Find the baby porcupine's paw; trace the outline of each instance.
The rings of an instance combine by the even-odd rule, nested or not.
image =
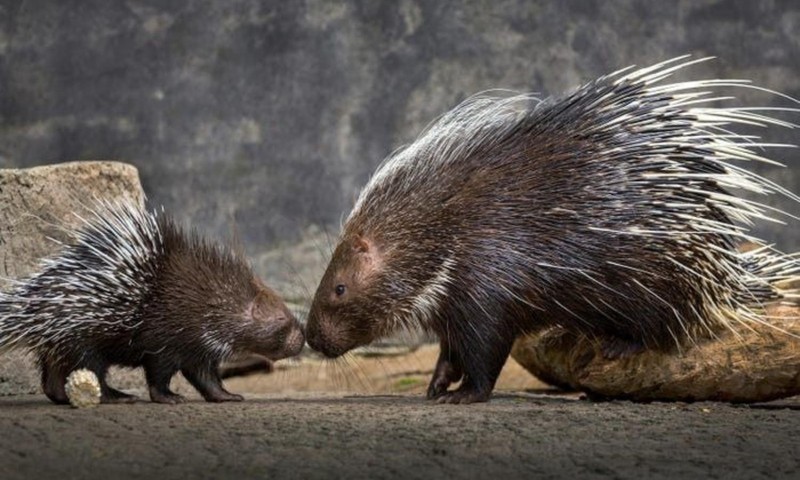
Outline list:
[[[183,396],[172,392],[151,392],[150,397],[153,402],[163,404],[168,404],[172,405],[182,403],[183,403],[187,400]]]
[[[134,395],[128,394],[112,388],[106,387],[103,391],[101,399],[101,403],[107,404],[124,403],[135,403],[139,401],[138,397]]]
[[[210,393],[205,396],[205,400],[209,402],[219,403],[222,402],[240,402],[244,400],[243,396],[225,391],[218,391],[216,392]]]

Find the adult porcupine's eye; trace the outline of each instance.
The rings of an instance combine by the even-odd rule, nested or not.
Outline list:
[[[345,293],[346,289],[345,285],[341,284],[335,286],[335,293],[337,296],[341,296]]]

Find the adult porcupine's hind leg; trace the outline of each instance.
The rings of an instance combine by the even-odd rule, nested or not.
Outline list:
[[[144,369],[150,397],[153,402],[165,404],[174,404],[181,403],[185,401],[184,397],[171,391],[170,386],[171,379],[179,369],[175,363],[164,358],[150,357],[144,363]]]
[[[221,379],[218,372],[218,365],[192,365],[190,366],[184,366],[181,371],[186,379],[199,391],[206,401],[213,402],[242,401],[243,397],[240,395],[230,393],[223,387]]]
[[[447,340],[443,338],[440,342],[440,352],[427,392],[427,399],[435,399],[440,397],[446,393],[451,384],[455,383],[462,379],[463,375],[463,371],[458,353],[452,348]]]

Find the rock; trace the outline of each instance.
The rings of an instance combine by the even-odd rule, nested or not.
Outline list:
[[[596,341],[583,336],[577,336],[559,327],[555,327],[518,339],[512,351],[512,357],[526,369],[543,381],[565,389],[582,390],[596,398],[627,399],[638,401],[721,401],[741,403],[763,402],[800,394],[800,307],[775,306],[768,310],[770,325],[753,324],[740,327],[736,333],[726,330],[718,332],[718,336],[690,346],[682,352],[673,354],[653,351],[646,351],[623,358],[608,360],[601,355]]]
[[[25,169],[0,169],[0,289],[8,286],[11,280],[22,278],[35,272],[41,259],[56,252],[59,247],[57,241],[67,240],[65,230],[79,225],[80,219],[76,216],[86,212],[86,206],[96,198],[110,199],[127,196],[143,203],[145,198],[136,168],[127,164],[116,162],[76,162]],[[19,352],[12,352],[0,356],[0,395],[38,392],[40,388],[38,372],[30,356]],[[123,386],[141,384],[141,374],[133,375],[126,373],[116,376],[123,381]]]
[[[74,162],[26,169],[0,169],[0,278],[0,288],[6,286],[9,279],[24,277],[34,272],[40,259],[56,252],[60,246],[53,240],[62,241],[67,239],[64,229],[73,228],[81,223],[78,216],[86,211],[86,206],[95,198],[115,198],[127,195],[143,204],[144,196],[136,167],[118,162]]]

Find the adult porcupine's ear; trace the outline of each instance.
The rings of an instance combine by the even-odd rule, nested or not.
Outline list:
[[[371,246],[370,242],[361,235],[357,235],[354,240],[353,245],[353,250],[357,253],[369,253]]]
[[[351,245],[354,254],[355,266],[355,278],[361,281],[370,277],[379,271],[384,262],[380,251],[375,243],[371,239],[360,234],[354,237]]]

